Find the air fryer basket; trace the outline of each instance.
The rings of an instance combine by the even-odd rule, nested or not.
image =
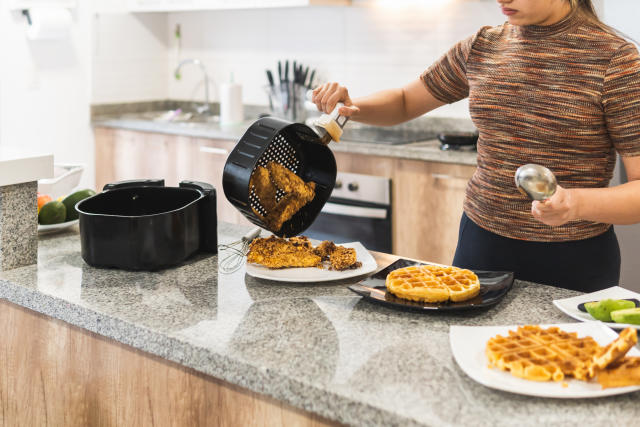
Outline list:
[[[260,217],[253,212],[252,207],[263,216],[267,213],[260,204],[254,190],[249,184],[251,175],[257,166],[266,166],[269,161],[275,161],[300,176],[305,182],[312,181],[316,183],[315,198],[301,209],[289,220],[284,223],[280,230],[269,230],[280,237],[298,235],[311,225],[328,199],[334,187],[336,176],[336,163],[332,152],[327,146],[321,143],[317,134],[305,124],[293,123],[271,117],[267,117],[258,120],[249,127],[227,159],[223,173],[223,189],[226,197],[251,222],[263,228],[269,229]],[[277,191],[277,201],[283,196],[283,192]]]

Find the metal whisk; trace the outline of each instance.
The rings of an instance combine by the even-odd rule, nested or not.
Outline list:
[[[229,244],[221,244],[218,246],[220,254],[225,251],[224,256],[220,258],[219,265],[219,271],[225,274],[230,274],[238,270],[242,265],[245,256],[247,255],[251,241],[260,235],[261,229],[259,228],[254,228],[240,239]]]

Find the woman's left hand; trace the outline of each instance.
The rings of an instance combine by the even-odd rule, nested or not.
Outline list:
[[[533,201],[531,211],[534,218],[543,223],[550,226],[559,226],[577,218],[576,211],[577,208],[575,199],[570,189],[565,189],[558,185],[555,194],[550,198],[543,201]]]

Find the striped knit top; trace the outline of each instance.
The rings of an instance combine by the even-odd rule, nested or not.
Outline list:
[[[548,226],[534,219],[531,214],[531,201],[517,190],[514,183],[515,170],[523,164],[534,163],[548,167],[556,176],[559,184],[566,188],[607,187],[613,174],[616,151],[623,156],[640,156],[640,58],[634,45],[616,35],[604,31],[577,15],[571,15],[558,23],[548,26],[515,26],[507,23],[496,27],[484,27],[474,35],[458,43],[420,76],[432,95],[446,104],[468,97],[471,117],[479,132],[477,168],[467,187],[464,209],[469,218],[483,228],[505,237],[533,241],[565,241],[589,238],[605,232],[611,225],[579,220],[555,227]]]

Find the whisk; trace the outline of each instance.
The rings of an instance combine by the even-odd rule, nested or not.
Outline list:
[[[254,228],[239,240],[228,244],[220,244],[218,247],[220,253],[226,252],[219,262],[219,271],[225,274],[230,274],[238,270],[242,265],[244,258],[247,254],[251,241],[260,235],[261,229],[259,228]]]

